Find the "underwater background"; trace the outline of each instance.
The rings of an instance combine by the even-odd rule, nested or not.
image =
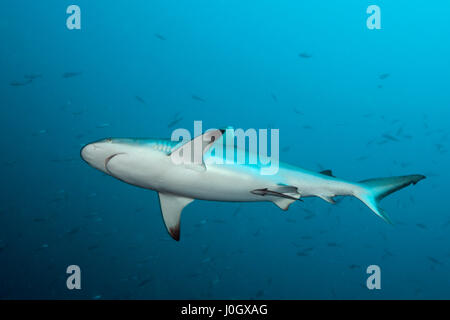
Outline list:
[[[209,1],[140,0],[128,1],[28,1],[3,1],[0,6],[0,98],[0,176],[0,299],[438,299],[450,299],[450,215],[447,196],[449,176],[450,62],[450,3],[442,0],[427,4],[421,1]],[[335,176],[352,181],[393,175],[424,174],[428,179],[391,195],[381,203],[395,225],[386,224],[357,199],[346,197],[335,206],[315,197],[293,204],[286,213],[270,203],[234,203],[195,201],[183,210],[180,242],[172,241],[162,221],[157,194],[121,182],[90,167],[80,157],[80,150],[85,144],[105,137],[169,137],[175,128],[193,129],[193,120],[203,120],[203,129],[227,126],[246,129],[275,128],[280,129],[280,161],[317,171],[332,169]],[[73,264],[81,266],[81,290],[66,289],[66,267]],[[68,30],[66,8],[73,3],[81,7],[81,30]],[[375,264],[381,267],[381,290],[367,290],[367,266]],[[374,3],[381,8],[381,30],[368,30],[366,8]]]

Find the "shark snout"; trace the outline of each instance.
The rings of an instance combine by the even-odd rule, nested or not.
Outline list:
[[[85,161],[90,165],[98,170],[105,171],[105,160],[109,159],[113,155],[116,153],[112,148],[111,143],[108,139],[88,144],[82,148],[80,152],[81,158]]]
[[[92,144],[88,144],[81,149],[81,156],[83,160],[90,164],[95,158],[96,154],[96,151],[98,148],[95,143],[90,143]]]

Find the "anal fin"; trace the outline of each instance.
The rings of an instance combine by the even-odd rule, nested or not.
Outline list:
[[[325,201],[332,204],[336,204],[336,202],[334,198],[332,198],[336,195],[330,195],[318,194],[320,195],[316,195]]]

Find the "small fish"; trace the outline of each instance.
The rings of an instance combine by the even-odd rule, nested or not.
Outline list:
[[[66,72],[62,74],[62,78],[70,78],[74,77],[79,76],[83,73],[81,72]]]
[[[303,115],[303,112],[296,108],[294,108],[294,113],[301,115]]]
[[[379,74],[379,79],[383,80],[389,77],[391,75],[388,73],[384,73],[380,75]]]
[[[239,213],[241,209],[241,205],[240,205],[234,210],[233,215],[234,216],[235,216]]]
[[[193,273],[189,273],[187,276],[190,278],[196,278],[202,275],[203,274],[199,272],[195,272]]]
[[[305,257],[310,255],[307,254],[307,253],[300,251],[298,253],[297,251],[297,256]]]
[[[204,259],[200,262],[203,263],[208,263],[212,261],[213,260],[209,257],[208,257]]]
[[[331,292],[332,297],[336,299],[337,297],[337,295],[334,288],[333,289],[332,287]]]
[[[427,259],[428,257],[428,261],[429,259],[432,263],[440,265],[442,265],[444,264],[440,261],[432,257],[428,256]]]
[[[355,159],[358,161],[360,161],[368,159],[368,156],[361,156]]]
[[[143,104],[146,104],[146,101],[142,98],[139,96],[135,96],[135,99],[139,102]]]
[[[103,123],[98,125],[97,124],[96,128],[105,128],[110,126],[110,124],[108,123]]]
[[[297,55],[301,58],[308,59],[312,57],[313,56],[305,52],[301,52],[303,53],[300,53]]]
[[[252,233],[254,234],[252,235],[256,237],[260,235],[262,229],[260,228],[259,227],[256,231],[257,232]]]
[[[308,220],[312,219],[315,215],[316,214],[310,214],[306,216],[305,215],[304,220]]]
[[[98,213],[97,212],[93,212],[89,214],[82,216],[85,218],[94,218],[98,216]]]
[[[427,227],[423,224],[419,223],[417,224],[416,225],[416,226],[422,229],[427,229]]]
[[[381,136],[388,140],[395,141],[399,141],[398,139],[393,136],[389,134],[386,133]]]
[[[166,39],[163,35],[156,33],[153,35],[160,40],[165,41]]]
[[[38,131],[34,133],[33,132],[33,136],[35,136],[42,135],[47,133],[47,130],[46,129],[42,129]]]
[[[81,228],[79,227],[75,227],[66,232],[67,235],[73,235],[79,232]]]
[[[150,281],[151,283],[151,279],[146,279],[142,281],[138,284],[138,287],[142,287],[149,283]]]
[[[5,160],[7,161],[3,161],[3,165],[6,166],[13,166],[18,162],[15,160]]]
[[[199,227],[200,227],[206,224],[207,220],[205,219],[203,220],[202,220],[197,224],[194,226]]]
[[[306,208],[302,208],[300,209],[307,213],[312,214],[314,214],[312,211]]]
[[[191,98],[194,100],[202,102],[206,102],[206,100],[201,97],[200,97],[196,95],[192,95]]]
[[[272,93],[271,96],[274,101],[274,102],[278,102],[277,96],[276,95]]]
[[[339,247],[339,245],[335,242],[330,242],[326,244],[328,245],[326,246],[331,247]]]
[[[30,80],[34,80],[38,78],[42,78],[42,74],[28,74],[23,76],[25,77],[23,78]]]
[[[176,114],[173,120],[168,124],[168,128],[171,128],[178,124],[179,122],[183,120],[183,117],[180,117],[179,114]]]
[[[23,82],[17,81],[10,82],[10,86],[16,87],[23,86],[24,86],[31,83],[32,81],[33,80],[28,80]]]

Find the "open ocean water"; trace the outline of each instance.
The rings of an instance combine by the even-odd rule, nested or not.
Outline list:
[[[448,204],[450,91],[449,1],[422,2],[418,1],[209,1],[140,0],[128,1],[32,1],[3,1],[0,6],[0,124],[0,176],[0,299],[450,299],[450,213]],[[286,213],[270,203],[235,203],[195,201],[183,210],[180,242],[173,241],[164,228],[156,192],[127,185],[90,167],[80,158],[80,149],[86,144],[105,137],[169,137],[175,128],[193,129],[194,120],[202,120],[204,129],[231,126],[237,128],[280,129],[280,161],[317,171],[332,169],[335,176],[352,181],[393,175],[424,174],[427,179],[387,197],[381,204],[395,224],[386,224],[357,199],[347,197],[334,206],[316,197],[293,204]],[[73,3],[81,8],[81,30],[68,30],[66,8]],[[67,266],[78,265],[81,270],[81,290],[67,290]],[[381,9],[381,29],[368,29],[366,8],[374,3]],[[381,289],[369,290],[366,285],[369,265],[379,265],[381,272]]]

